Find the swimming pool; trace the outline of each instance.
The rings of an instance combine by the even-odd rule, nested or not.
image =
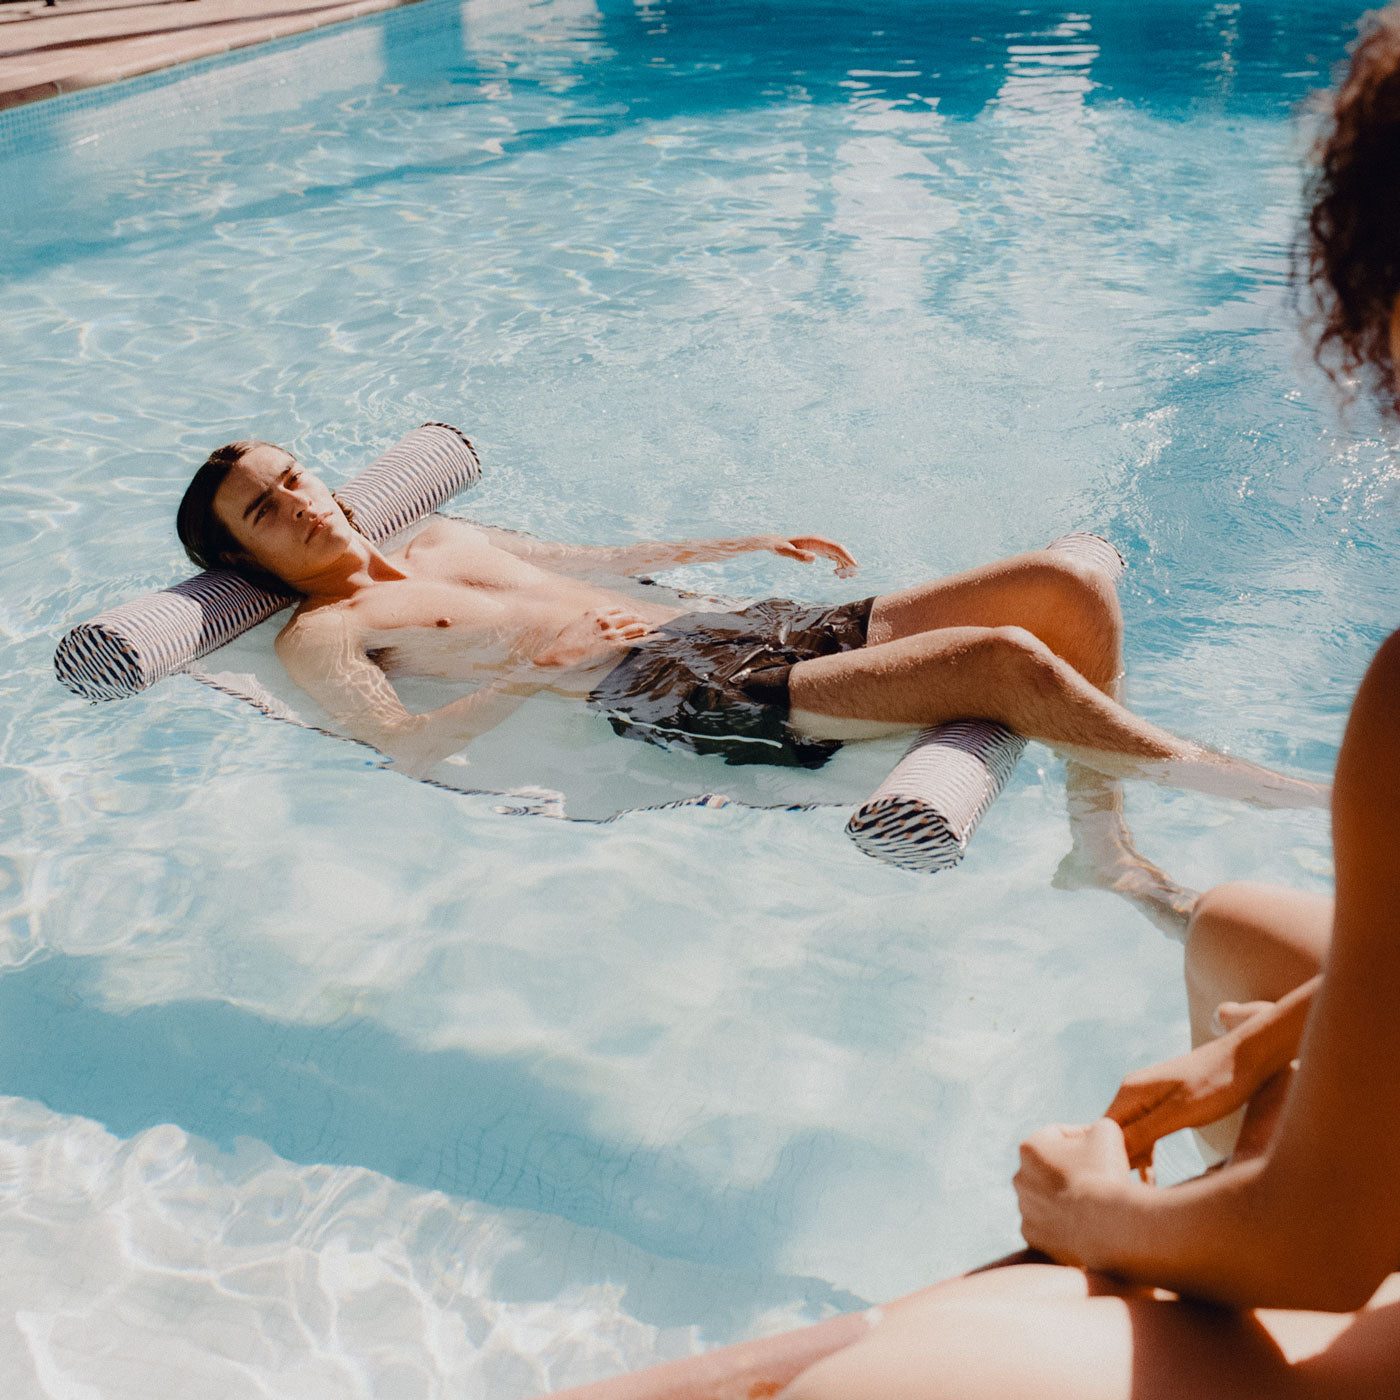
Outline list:
[[[486,479],[462,506],[485,520],[575,542],[791,528],[835,535],[864,563],[854,585],[766,558],[683,572],[686,587],[835,599],[897,586],[1091,526],[1123,549],[1131,697],[1148,718],[1263,762],[1324,775],[1365,658],[1395,621],[1393,456],[1365,417],[1341,428],[1326,389],[1300,363],[1283,285],[1303,144],[1293,109],[1341,54],[1353,13],[1344,5],[1014,5],[434,0],[303,41],[2,115],[5,493],[4,931],[0,957],[0,1211],[0,1364],[34,1395],[524,1395],[889,1296],[1012,1247],[1016,1223],[1007,1180],[1024,1130],[1101,1109],[1124,1071],[1185,1044],[1179,948],[1114,896],[1052,886],[1067,840],[1061,764],[1033,748],[958,870],[930,879],[875,864],[845,840],[842,809],[651,811],[602,826],[523,819],[382,770],[361,750],[275,723],[179,677],[132,701],[90,708],[55,686],[49,658],[62,630],[119,598],[183,576],[170,521],[188,472],[219,441],[261,435],[346,474],[424,418],[458,422],[481,447]],[[1327,888],[1326,820],[1135,787],[1128,810],[1142,850],[1194,887],[1244,875]],[[639,761],[598,722],[598,763]]]

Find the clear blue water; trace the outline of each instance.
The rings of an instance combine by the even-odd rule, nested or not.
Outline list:
[[[378,769],[361,750],[271,722],[180,677],[133,701],[91,708],[55,685],[49,659],[63,629],[115,601],[184,576],[170,521],[189,471],[219,441],[260,435],[346,475],[419,420],[445,418],[472,433],[488,471],[465,507],[481,519],[578,542],[800,528],[835,535],[860,557],[865,594],[1096,527],[1123,549],[1131,699],[1152,720],[1254,759],[1323,777],[1368,653],[1395,623],[1393,453],[1360,410],[1346,424],[1302,353],[1284,283],[1308,134],[1298,107],[1342,55],[1352,11],[1333,4],[1008,4],[429,2],[274,48],[0,116],[4,625],[0,1045],[0,1364],[25,1396],[92,1384],[108,1395],[525,1395],[893,1295],[1013,1246],[1010,1170],[1024,1130],[1097,1114],[1124,1071],[1186,1044],[1179,948],[1117,897],[1051,884],[1067,845],[1061,763],[1034,746],[959,870],[930,880],[873,863],[845,840],[843,810],[655,812],[599,827],[521,818]],[[1135,787],[1128,808],[1141,848],[1192,887],[1245,876],[1328,887],[1326,819]],[[686,587],[841,599],[852,585],[762,556],[679,575]],[[641,751],[599,728],[592,760],[627,772]]]

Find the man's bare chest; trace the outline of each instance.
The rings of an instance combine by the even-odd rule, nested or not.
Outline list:
[[[517,611],[521,600],[509,590],[444,578],[416,577],[383,582],[362,592],[350,607],[357,629],[372,634],[408,628],[454,629],[460,632],[499,626]]]

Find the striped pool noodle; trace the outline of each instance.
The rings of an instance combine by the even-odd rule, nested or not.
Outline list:
[[[905,869],[930,873],[950,868],[960,861],[977,826],[1006,785],[1027,742],[1002,723],[966,717],[922,730],[887,778],[853,814],[846,827],[847,834],[864,853]],[[1054,540],[1046,549],[1069,555],[1097,568],[1116,583],[1127,567],[1116,547],[1099,536],[1080,531]]]
[[[93,701],[130,697],[219,647],[291,603],[292,596],[266,589],[227,569],[207,570],[167,589],[123,603],[68,631],[53,658],[57,677],[72,692]],[[480,480],[481,466],[474,448],[462,433],[449,425],[430,423],[413,430],[336,493],[353,510],[357,529],[377,544]]]

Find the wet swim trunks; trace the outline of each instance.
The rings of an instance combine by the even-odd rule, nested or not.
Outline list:
[[[589,696],[589,703],[605,712],[616,733],[665,746],[680,746],[702,754],[718,754],[731,764],[760,763],[813,768],[823,765],[840,746],[838,742],[809,738],[788,727],[787,673],[799,661],[855,649],[865,644],[873,598],[834,607],[767,598],[735,612],[688,613],[659,627],[654,638],[627,653]]]

